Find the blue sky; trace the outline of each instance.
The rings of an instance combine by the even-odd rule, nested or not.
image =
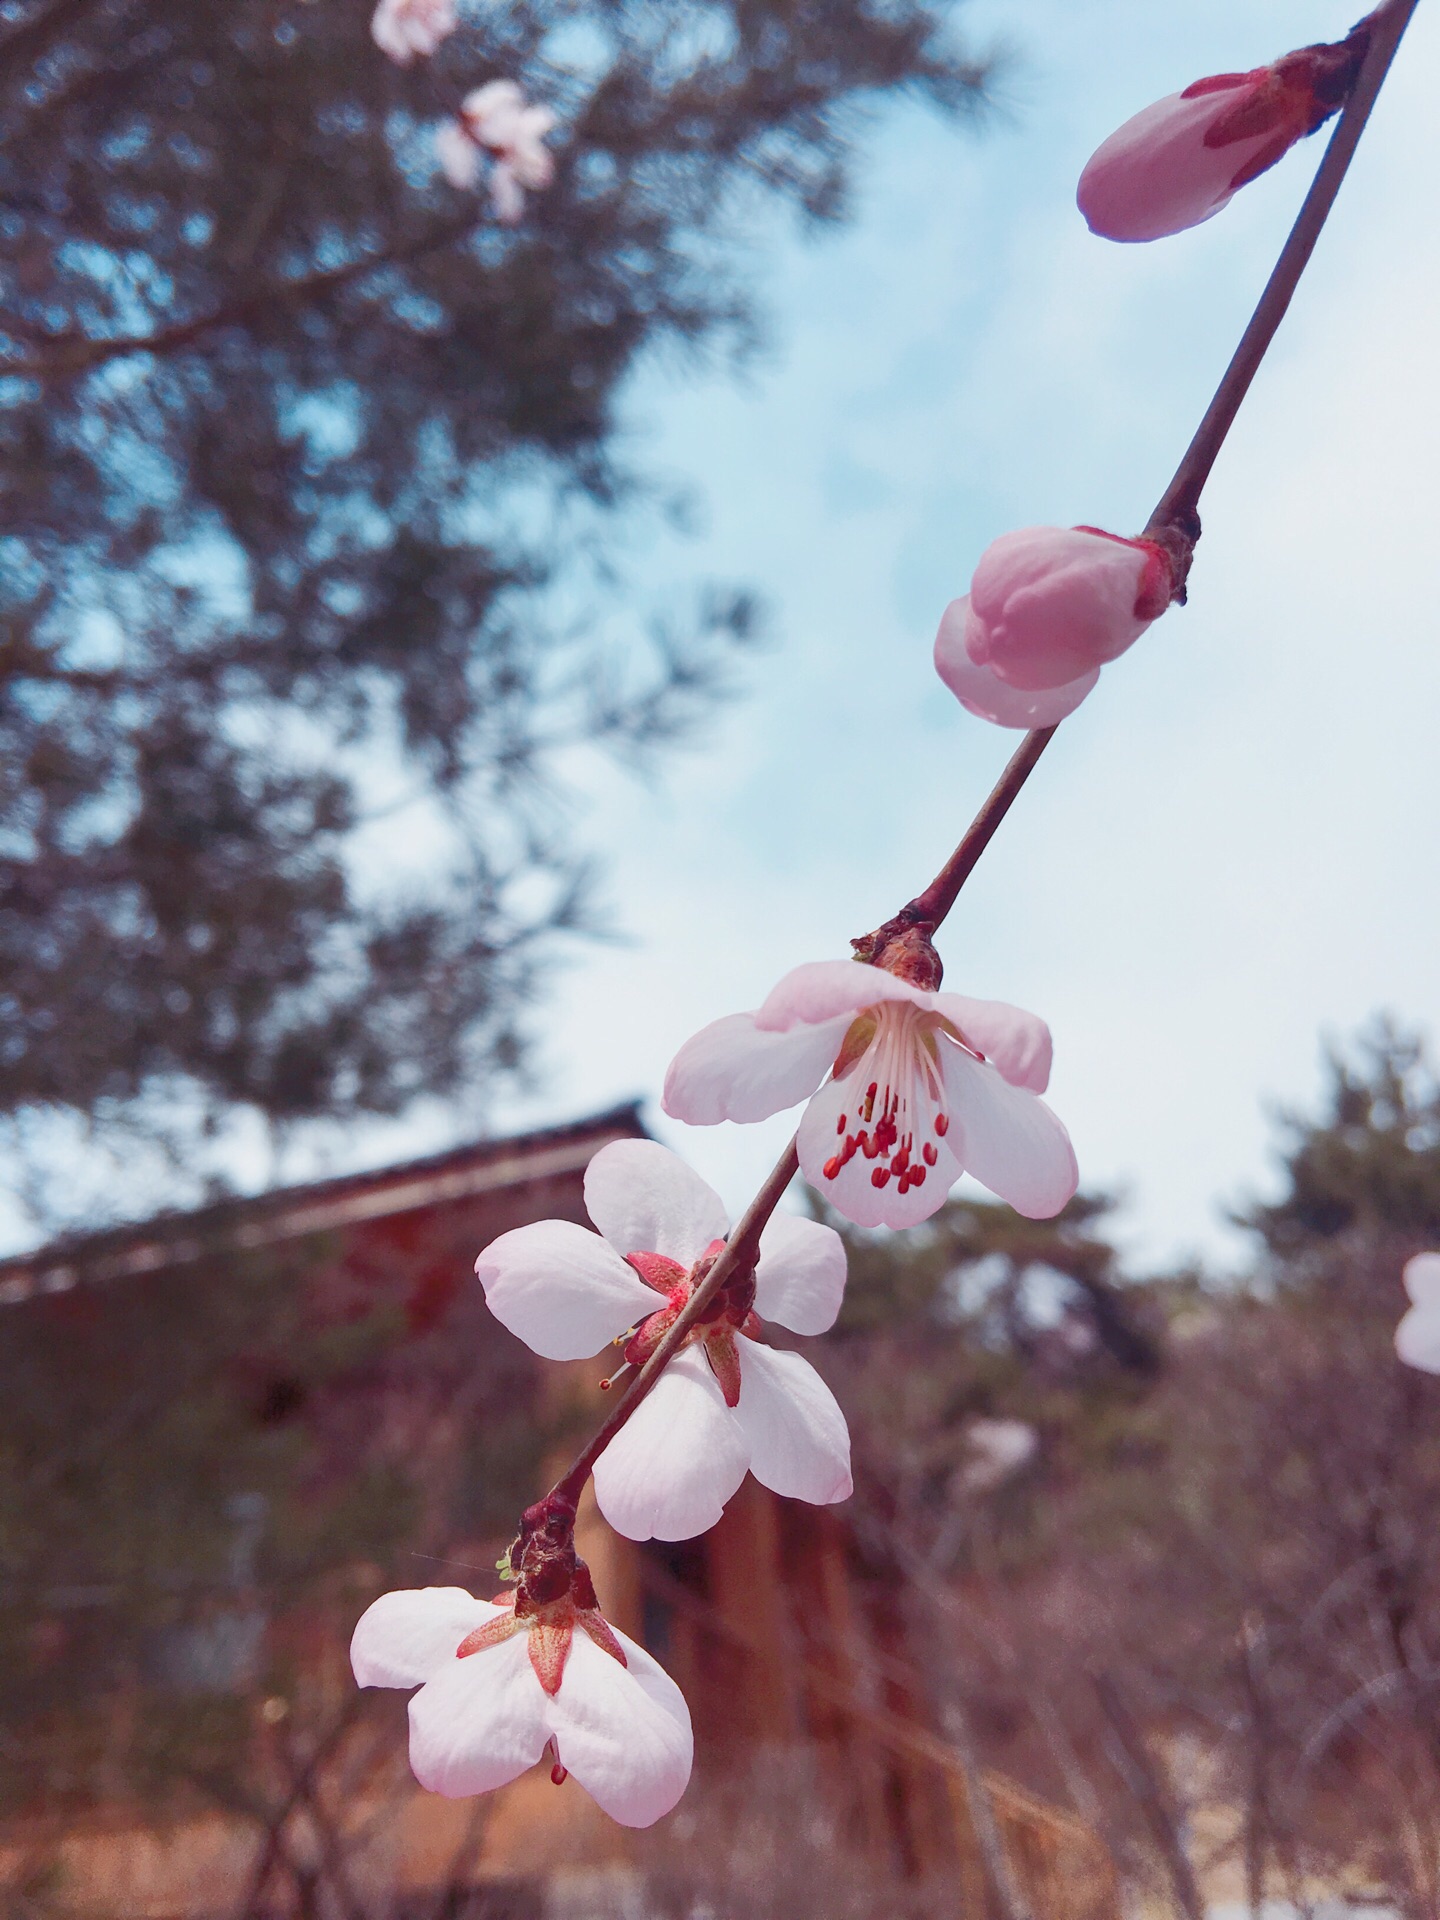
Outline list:
[[[673,1047],[707,1018],[755,1003],[786,966],[839,952],[931,877],[1015,742],[959,710],[929,664],[935,624],[990,538],[1017,524],[1090,522],[1137,532],[1173,468],[1243,325],[1320,155],[1311,141],[1204,228],[1148,248],[1115,248],[1090,237],[1072,204],[1086,155],[1130,111],[1204,73],[1252,66],[1292,46],[1344,33],[1351,15],[1328,1],[1158,9],[1135,0],[986,2],[968,9],[972,32],[1010,47],[999,111],[979,138],[905,109],[878,124],[853,227],[813,242],[778,229],[764,244],[769,350],[739,381],[651,372],[631,397],[637,450],[702,493],[702,533],[648,557],[655,578],[696,570],[753,581],[771,602],[775,645],[750,671],[746,696],[651,788],[591,773],[587,827],[610,858],[609,894],[630,943],[582,956],[558,983],[544,1035],[545,1085],[484,1120],[502,1126],[657,1090]],[[1346,1036],[1382,1007],[1435,1032],[1439,1013],[1440,661],[1435,618],[1440,274],[1430,242],[1440,177],[1440,23],[1422,7],[1305,284],[1210,485],[1189,608],[1167,614],[1063,729],[943,933],[948,984],[1043,1012],[1057,1038],[1052,1101],[1072,1130],[1086,1183],[1125,1195],[1124,1230],[1136,1260],[1237,1255],[1221,1211],[1271,1179],[1269,1108],[1317,1098],[1321,1035]],[[664,1131],[739,1207],[787,1137],[784,1117],[762,1127]]]
[[[627,416],[636,462],[696,492],[696,534],[650,534],[629,557],[648,586],[712,577],[752,583],[770,604],[772,644],[744,668],[743,693],[649,784],[579,756],[577,823],[607,864],[605,899],[624,941],[580,950],[542,990],[538,1085],[522,1095],[309,1145],[280,1171],[291,1177],[422,1152],[451,1140],[567,1118],[633,1095],[738,1211],[783,1144],[793,1115],[759,1127],[688,1130],[662,1121],[657,1098],[668,1057],[698,1025],[758,1001],[787,966],[838,953],[927,882],[1019,738],[965,716],[932,672],[933,630],[991,537],[1019,524],[1084,522],[1137,532],[1172,471],[1259,292],[1321,151],[1310,141],[1202,229],[1146,248],[1116,248],[1088,235],[1072,200],[1088,152],[1133,110],[1205,73],[1250,66],[1351,24],[1336,0],[1211,0],[1185,8],[1126,0],[976,0],[962,12],[975,39],[1009,48],[995,110],[981,133],[943,126],[916,106],[876,115],[851,227],[814,237],[772,220],[753,243],[768,343],[740,374],[653,365],[633,386]],[[1268,1108],[1317,1098],[1321,1035],[1348,1036],[1379,1008],[1440,1031],[1440,657],[1435,618],[1440,462],[1440,270],[1431,241],[1440,191],[1440,15],[1421,7],[1302,290],[1209,486],[1189,608],[1167,613],[1063,728],[941,936],[948,986],[1029,1006],[1051,1021],[1057,1048],[1051,1101],[1071,1129],[1086,1185],[1123,1195],[1122,1231],[1135,1262],[1238,1255],[1222,1211],[1270,1180]]]

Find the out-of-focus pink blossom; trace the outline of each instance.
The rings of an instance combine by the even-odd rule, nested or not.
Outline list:
[[[973,665],[987,668],[1007,686],[1025,693],[1064,691],[1067,712],[1089,691],[1074,685],[1125,651],[1170,603],[1175,589],[1170,563],[1161,545],[1146,539],[1127,539],[1092,528],[1030,527],[1001,536],[988,547],[975,570],[963,618],[963,647]]]
[[[648,1827],[674,1807],[688,1783],[694,1749],[690,1719],[681,1691],[647,1652],[603,1620],[582,1562],[572,1591],[519,1617],[515,1593],[492,1605],[457,1587],[396,1591],[380,1596],[361,1617],[352,1639],[351,1660],[358,1685],[417,1689],[410,1702],[410,1759],[419,1784],[448,1798],[476,1795],[505,1785],[553,1750],[556,1780],[569,1771],[609,1816],[628,1827]]]
[[[519,84],[502,78],[471,92],[463,102],[459,119],[443,124],[436,132],[436,155],[449,182],[460,189],[472,189],[479,184],[481,154],[493,156],[489,188],[498,219],[512,225],[523,215],[526,191],[544,190],[554,179],[554,159],[542,140],[556,125],[556,116],[547,106],[527,104]]]
[[[393,61],[402,67],[410,65],[414,58],[431,56],[446,37],[456,30],[458,23],[453,0],[380,0],[372,19],[371,32],[376,45]]]
[[[434,142],[436,157],[448,181],[459,190],[469,190],[478,186],[481,170],[482,152],[460,122],[453,120],[442,123],[435,131]]]
[[[958,1492],[972,1496],[989,1493],[1009,1479],[1031,1460],[1038,1450],[1039,1437],[1034,1427],[1018,1419],[976,1416],[965,1425],[964,1434],[969,1456],[954,1476],[953,1483]]]
[[[1060,1211],[1075,1191],[1079,1175],[1067,1132],[1038,1095],[1048,1083],[1052,1041],[1042,1020],[1011,1006],[920,988],[882,968],[848,960],[805,964],[783,977],[758,1011],[729,1016],[701,1030],[678,1052],[667,1073],[663,1101],[666,1112],[691,1124],[756,1121],[808,1098],[797,1136],[800,1165],[810,1183],[845,1216],[860,1225],[902,1227],[925,1220],[943,1204],[953,1183],[966,1171],[1027,1217],[1049,1218]]]
[[[1123,242],[1151,241],[1197,225],[1222,210],[1236,190],[1273,166],[1295,142],[1314,131],[1343,104],[1365,43],[1353,35],[1347,42],[1298,50],[1271,65],[1246,72],[1210,76],[1142,110],[1111,135],[1091,157],[1080,177],[1076,200],[1092,232]]]
[[[763,1230],[756,1270],[735,1275],[594,1467],[594,1487],[600,1511],[617,1531],[633,1539],[693,1537],[715,1524],[748,1470],[774,1492],[822,1505],[845,1499],[851,1491],[848,1433],[840,1407],[818,1373],[800,1355],[771,1348],[759,1338],[765,1320],[806,1335],[826,1331],[839,1311],[847,1271],[843,1244],[836,1232],[814,1221],[777,1213]],[[585,1200],[596,1234],[567,1221],[545,1221],[512,1230],[488,1246],[475,1263],[491,1312],[544,1358],[586,1358],[619,1338],[632,1365],[648,1359],[723,1246],[729,1220],[717,1194],[675,1155],[654,1142],[622,1141],[599,1150],[586,1169]]]
[[[968,711],[997,725],[1025,730],[1053,726],[1075,710],[1099,681],[1098,667],[1055,688],[1030,691],[1011,686],[1000,679],[991,666],[976,664],[964,644],[971,599],[966,595],[950,603],[941,619],[934,647],[935,667],[941,678]]]
[[[1395,1337],[1396,1353],[1405,1364],[1432,1373],[1440,1373],[1440,1252],[1425,1252],[1413,1257],[1404,1268],[1403,1281],[1412,1304],[1397,1326]]]

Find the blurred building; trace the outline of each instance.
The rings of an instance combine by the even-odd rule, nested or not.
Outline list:
[[[865,1886],[887,1889],[883,1911],[1007,1918],[995,1892],[994,1845],[1034,1920],[1115,1920],[1114,1871],[1095,1834],[1005,1779],[968,1770],[941,1736],[891,1588],[866,1562],[844,1514],[776,1498],[749,1479],[712,1533],[691,1543],[634,1545],[582,1511],[580,1539],[607,1614],[665,1663],[689,1699],[697,1733],[697,1780],[679,1811],[652,1834],[632,1837],[606,1822],[572,1781],[556,1789],[542,1767],[484,1803],[445,1803],[408,1782],[399,1700],[356,1695],[344,1656],[349,1623],[372,1594],[397,1584],[463,1583],[484,1592],[518,1506],[596,1418],[602,1364],[539,1364],[488,1318],[470,1272],[476,1251],[502,1231],[544,1217],[584,1221],[582,1173],[601,1145],[644,1133],[636,1108],[624,1107],[583,1122],[95,1236],[0,1266],[0,1454],[15,1475],[10,1536],[0,1533],[9,1650],[0,1679],[0,1752],[25,1756],[3,1778],[0,1879],[18,1913],[147,1916],[507,1916],[700,1911],[685,1876],[732,1885],[742,1860],[791,1915],[865,1913]],[[976,1837],[977,1796],[992,1856]]]

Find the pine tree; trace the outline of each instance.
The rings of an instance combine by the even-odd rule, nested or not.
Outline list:
[[[244,1107],[276,1123],[399,1110],[515,1062],[520,1011],[550,939],[583,921],[585,861],[546,797],[554,748],[580,739],[634,751],[675,735],[709,698],[756,613],[746,593],[713,591],[646,619],[643,594],[607,575],[616,521],[645,510],[646,489],[615,455],[616,399],[642,356],[666,344],[714,352],[747,334],[744,229],[767,198],[824,221],[842,213],[852,140],[868,99],[909,89],[956,113],[978,101],[983,75],[949,37],[944,7],[917,0],[624,0],[606,5],[540,0],[474,11],[433,60],[398,71],[371,44],[367,0],[6,0],[0,35],[0,820],[0,1113],[133,1123],[181,1098],[214,1117]],[[557,109],[557,180],[510,230],[437,172],[432,135],[468,89],[503,74]]]

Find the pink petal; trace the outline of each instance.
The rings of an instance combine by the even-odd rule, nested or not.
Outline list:
[[[554,176],[554,159],[548,150],[527,135],[518,140],[507,152],[505,157],[516,180],[522,187],[535,191],[542,190],[552,184]],[[553,116],[547,116],[547,123],[553,123]]]
[[[480,1254],[475,1269],[494,1317],[538,1354],[553,1361],[590,1357],[656,1307],[656,1295],[600,1235],[568,1221],[543,1221],[504,1233]]]
[[[1415,1306],[1440,1307],[1440,1253],[1424,1252],[1413,1257],[1405,1266],[1402,1277],[1408,1295]]]
[[[399,66],[408,66],[416,55],[431,55],[458,24],[451,0],[380,0],[372,19],[371,33],[376,45]]]
[[[742,1388],[735,1415],[750,1449],[750,1469],[761,1483],[778,1494],[827,1505],[848,1498],[852,1491],[849,1433],[839,1403],[814,1368],[797,1354],[779,1351],[744,1338],[740,1341]]]
[[[457,122],[447,121],[436,130],[433,143],[436,157],[449,183],[459,190],[472,190],[478,183],[480,168],[480,154],[474,142]]]
[[[1105,140],[1086,164],[1077,189],[1077,203],[1093,233],[1122,242],[1144,242],[1174,234],[1211,218],[1229,202],[1236,177],[1273,138],[1271,129],[1248,139],[1210,148],[1204,141],[1209,127],[1233,110],[1244,84],[1264,75],[1238,75],[1235,87],[1195,95],[1173,94],[1140,111]]]
[[[594,1472],[595,1493],[601,1512],[614,1530],[631,1539],[686,1539],[705,1532],[719,1520],[725,1504],[744,1480],[749,1454],[737,1422],[728,1409],[703,1354],[689,1346],[672,1361],[640,1407],[600,1457]]]
[[[1025,730],[1053,726],[1076,709],[1098,682],[1098,667],[1056,687],[1030,691],[1006,685],[988,665],[979,665],[971,659],[963,639],[970,601],[967,596],[950,603],[942,617],[935,644],[934,659],[938,675],[966,709],[981,718],[1002,726]]]
[[[693,1757],[693,1739],[689,1713],[679,1689],[659,1665],[627,1636],[616,1633],[629,1665],[623,1666],[584,1634],[575,1633],[559,1693],[548,1705],[548,1721],[561,1762],[609,1817],[632,1829],[650,1826],[675,1806],[689,1781]]]
[[[1033,1092],[1011,1086],[991,1067],[980,1064],[952,1042],[940,1046],[945,1084],[964,1135],[963,1168],[1022,1215],[1031,1218],[1050,1218],[1061,1211],[1078,1186],[1078,1168],[1067,1132],[1053,1112]]]
[[[906,1000],[923,1007],[931,1005],[933,996],[880,968],[852,960],[830,960],[802,964],[785,975],[774,987],[754,1017],[761,1031],[787,1031],[799,1025],[829,1024],[842,1016],[851,1017],[886,1000]]]
[[[1440,1373],[1440,1313],[1432,1303],[1413,1305],[1401,1319],[1394,1335],[1395,1350],[1400,1360],[1407,1365],[1431,1373]]]
[[[584,1182],[585,1204],[593,1222],[617,1253],[657,1252],[689,1268],[714,1240],[724,1238],[730,1223],[723,1203],[706,1182],[678,1156],[656,1142],[627,1140],[610,1143],[590,1160]],[[650,1310],[656,1303],[649,1294]]]
[[[965,647],[975,664],[988,665],[1001,680],[1024,691],[1059,688],[1112,660],[1132,645],[1156,616],[1135,611],[1159,563],[1151,548],[1087,528],[1028,527],[1002,536],[988,546],[974,572],[965,629]]]
[[[492,204],[497,217],[503,224],[514,225],[522,218],[525,206],[525,195],[513,169],[507,161],[501,160],[492,167],[489,184]]]
[[[848,1130],[840,1127],[841,1118],[853,1124],[857,1099],[863,1096],[870,1073],[868,1051],[849,1074],[820,1088],[807,1107],[798,1132],[799,1163],[807,1181],[845,1217],[860,1226],[904,1227],[916,1224],[932,1215],[943,1203],[962,1169],[957,1156],[962,1150],[963,1129],[959,1118],[951,1113],[949,1131],[937,1144],[937,1156],[922,1185],[908,1185],[904,1194],[893,1177],[877,1188],[873,1177],[879,1163],[857,1153],[833,1175],[826,1172]],[[944,1042],[941,1051],[960,1051],[952,1043]],[[925,1111],[933,1112],[933,1102],[925,1102]]]
[[[944,992],[935,995],[935,1007],[957,1026],[963,1036],[1013,1085],[1042,1093],[1047,1086],[1052,1064],[1052,1039],[1048,1025],[1033,1014],[1004,1003],[977,1000]]]
[[[537,103],[527,106],[522,112],[515,145],[519,146],[536,145],[557,125],[557,114],[547,105]]]
[[[410,1700],[410,1759],[413,1772],[423,1787],[452,1799],[486,1792],[507,1784],[539,1759],[549,1736],[545,1695],[530,1663],[527,1632],[523,1632],[463,1660],[456,1659],[419,1690]]]
[[[356,1624],[349,1652],[358,1686],[414,1687],[423,1684],[455,1658],[457,1647],[471,1631],[504,1611],[457,1587],[431,1587],[387,1592],[371,1604]]]
[[[467,94],[462,103],[461,110],[478,141],[492,147],[509,146],[519,131],[524,110],[523,89],[512,79],[496,79]]]
[[[807,1097],[828,1073],[849,1022],[846,1015],[815,1028],[801,1027],[787,1033],[760,1032],[753,1013],[740,1013],[713,1022],[687,1041],[672,1061],[666,1076],[662,1104],[666,1113],[691,1125],[713,1125],[725,1120],[747,1123],[769,1117]]]
[[[756,1309],[763,1320],[772,1321],[802,1335],[817,1335],[830,1329],[839,1313],[846,1281],[846,1252],[838,1233],[818,1222],[792,1214],[776,1212],[762,1232],[756,1275]]]

